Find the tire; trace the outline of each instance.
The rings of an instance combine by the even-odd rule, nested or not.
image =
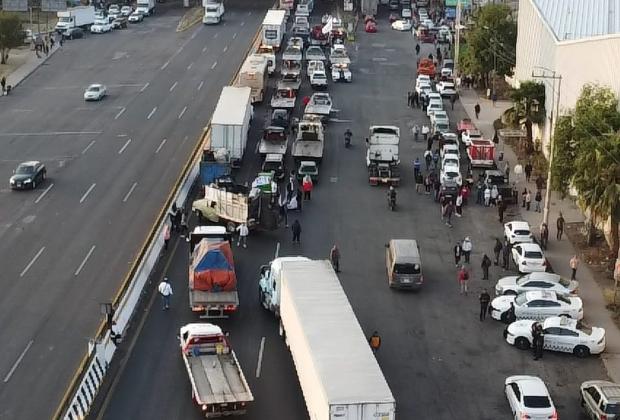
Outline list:
[[[46,177],[46,172],[43,172],[42,175],[42,181],[45,181],[47,176]]]
[[[589,356],[590,354],[590,350],[586,346],[580,345],[578,346],[576,346],[573,351],[574,355],[580,358],[584,358]]]
[[[531,345],[528,339],[524,337],[516,337],[514,346],[521,350],[527,350],[531,348]]]

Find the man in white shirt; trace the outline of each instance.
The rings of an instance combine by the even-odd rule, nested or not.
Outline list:
[[[159,293],[162,295],[163,301],[163,308],[161,309],[165,310],[169,309],[170,299],[173,293],[172,288],[167,277],[164,277],[163,281],[159,284],[158,289]]]
[[[239,232],[239,238],[238,236],[237,246],[240,246],[241,243],[243,243],[243,247],[247,249],[247,237],[249,234],[249,230],[246,224],[242,223],[236,228]]]

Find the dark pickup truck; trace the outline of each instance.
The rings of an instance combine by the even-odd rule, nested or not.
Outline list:
[[[499,170],[484,170],[484,182],[491,186],[496,185],[501,196],[503,201],[508,204],[514,204],[518,202],[512,186],[508,183],[506,178],[505,173]]]

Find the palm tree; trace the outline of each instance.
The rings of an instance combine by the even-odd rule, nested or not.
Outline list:
[[[545,104],[545,86],[541,83],[530,81],[522,81],[519,88],[510,90],[510,97],[514,106],[506,110],[504,116],[512,125],[517,126],[524,125],[526,130],[527,151],[533,151],[533,139],[532,128],[533,124],[539,124],[544,122],[546,117]]]

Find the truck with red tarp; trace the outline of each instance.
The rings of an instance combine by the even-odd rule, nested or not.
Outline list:
[[[495,160],[495,144],[491,140],[483,139],[479,140],[472,140],[471,145],[467,147],[467,154],[469,158],[471,168],[483,168],[492,169],[496,167]]]
[[[422,58],[419,63],[418,66],[417,74],[428,75],[431,79],[435,78],[436,74],[436,69],[432,59],[426,58]]]
[[[228,234],[223,227],[207,227],[211,228],[219,228],[223,231],[217,235],[198,229],[191,233],[189,240],[190,244],[189,271],[189,302],[191,310],[195,312],[203,312],[202,318],[225,318],[237,309],[239,302],[237,290],[237,282],[232,251]]]

